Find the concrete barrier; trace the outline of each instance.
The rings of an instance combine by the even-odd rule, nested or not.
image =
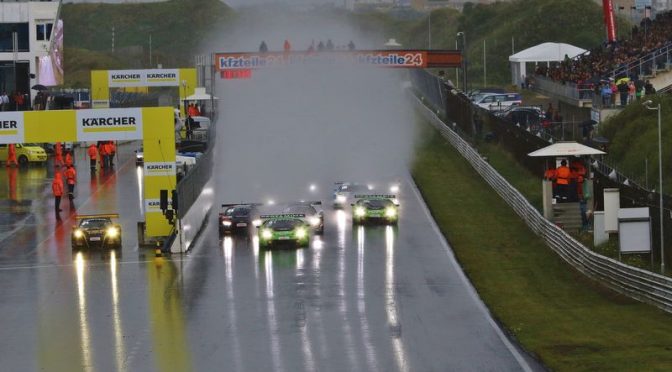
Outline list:
[[[214,181],[210,179],[194,203],[185,215],[179,221],[178,235],[173,243],[171,247],[171,253],[183,253],[187,251],[191,248],[208,221],[208,217],[214,202]]]

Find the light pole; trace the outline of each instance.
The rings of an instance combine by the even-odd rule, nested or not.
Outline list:
[[[655,107],[651,107],[652,101],[648,100],[643,103],[646,108],[650,110],[656,110],[658,115],[658,147],[659,157],[658,161],[659,171],[659,208],[660,212],[659,216],[660,220],[660,228],[661,272],[663,275],[665,272],[664,239],[663,208],[663,186],[662,163],[662,141],[661,118],[661,107],[660,103]]]
[[[468,93],[467,64],[467,56],[466,37],[465,32],[461,31],[459,32],[458,32],[456,36],[461,36],[463,41],[462,46],[462,51],[463,77],[463,83],[464,87],[463,88],[466,95]]]
[[[429,12],[428,21],[428,49],[432,50],[431,49],[431,11]]]

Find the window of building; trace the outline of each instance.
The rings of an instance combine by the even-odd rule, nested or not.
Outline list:
[[[39,41],[49,41],[51,36],[53,26],[53,22],[43,21],[36,21],[36,40]]]
[[[0,52],[13,52],[13,35],[16,31],[18,45],[17,46],[18,52],[29,52],[29,24],[27,23],[0,23]]]

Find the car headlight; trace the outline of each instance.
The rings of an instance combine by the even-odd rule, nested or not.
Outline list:
[[[119,234],[119,230],[115,227],[111,227],[106,230],[106,235],[111,238],[114,238],[118,236]]]
[[[336,202],[339,203],[344,203],[348,200],[347,199],[345,195],[337,195],[336,198]]]
[[[302,239],[306,237],[307,233],[305,228],[298,228],[296,231],[296,237],[300,239]]]
[[[399,186],[397,185],[392,185],[390,188],[390,192],[394,194],[398,193],[399,191]]]
[[[222,225],[227,227],[230,226],[231,226],[231,221],[225,220],[223,222],[222,220]]]
[[[385,212],[385,215],[388,217],[395,217],[397,213],[396,209],[391,207],[388,207]]]
[[[143,158],[143,154],[141,153],[136,153],[136,159],[141,159]]]
[[[316,227],[320,224],[321,221],[319,217],[311,217],[309,220],[311,226]]]
[[[354,212],[357,217],[361,217],[365,215],[366,214],[366,210],[362,207],[356,207]]]
[[[267,240],[272,238],[272,231],[269,229],[264,229],[262,232],[262,238]]]
[[[75,238],[79,239],[83,237],[84,235],[83,231],[80,229],[78,229],[74,231],[74,234]]]
[[[261,219],[256,219],[252,221],[253,225],[253,226],[257,227],[261,225],[262,222]]]

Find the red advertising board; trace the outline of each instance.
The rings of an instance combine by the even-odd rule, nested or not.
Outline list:
[[[215,55],[215,68],[222,73],[222,78],[239,78],[231,71],[241,71],[278,66],[318,64],[349,64],[379,67],[398,68],[460,67],[462,61],[461,52],[452,50],[441,51],[413,50],[362,50],[358,51],[299,52],[236,53],[219,53]]]

